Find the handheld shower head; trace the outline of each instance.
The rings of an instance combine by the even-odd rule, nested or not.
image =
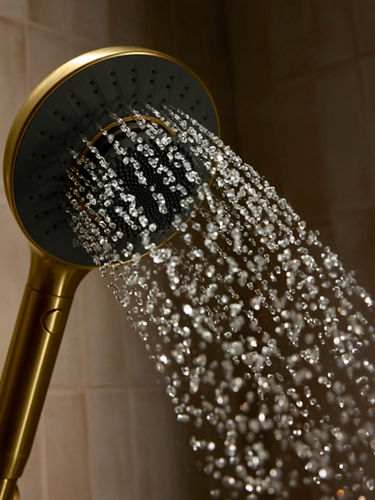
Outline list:
[[[164,104],[182,109],[217,133],[219,128],[215,105],[206,87],[192,71],[175,59],[155,51],[130,47],[113,47],[87,53],[61,66],[42,82],[31,94],[18,113],[9,134],[4,157],[4,178],[6,193],[11,209],[31,248],[31,266],[27,284],[0,384],[0,500],[10,500],[16,493],[16,480],[21,475],[29,454],[74,293],[81,279],[94,265],[89,255],[82,247],[75,244],[75,236],[70,226],[64,205],[67,173],[72,166],[72,151],[88,157],[91,153],[83,148],[82,136],[87,137],[90,145],[95,143],[110,162],[116,162],[106,141],[98,135],[98,122],[103,131],[110,131],[124,141],[120,128],[113,124],[113,114],[126,121],[137,122],[129,114],[130,108],[148,104],[157,109]],[[157,231],[156,244],[171,236],[172,230],[169,217],[156,217]],[[142,197],[144,209],[155,215],[150,197],[140,191],[135,195]],[[171,209],[178,204],[178,200],[167,195]],[[128,231],[125,236],[137,244],[136,235]],[[119,165],[117,169],[125,175],[130,175]]]
[[[19,111],[10,132],[4,156],[4,179],[8,200],[18,222],[33,246],[64,262],[80,266],[93,266],[90,257],[82,248],[71,244],[74,236],[68,223],[63,203],[66,172],[72,164],[71,150],[79,152],[83,149],[82,136],[91,139],[97,135],[99,123],[104,129],[112,121],[111,114],[123,117],[129,115],[129,107],[149,103],[156,109],[165,104],[181,108],[217,134],[219,125],[215,106],[206,87],[190,70],[173,58],[154,51],[134,48],[114,47],[85,54],[61,66],[37,87]]]

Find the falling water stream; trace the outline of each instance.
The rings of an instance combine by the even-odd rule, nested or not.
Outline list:
[[[375,350],[374,303],[366,291],[357,284],[354,274],[346,272],[335,253],[319,241],[318,233],[307,229],[305,223],[267,181],[203,126],[181,111],[168,108],[158,111],[149,106],[144,110],[130,111],[139,118],[132,123],[115,116],[119,134],[104,129],[100,145],[83,137],[85,154],[73,153],[77,165],[71,170],[67,206],[78,242],[90,253],[138,333],[165,384],[178,421],[189,425],[191,446],[212,484],[210,497],[222,499],[302,498],[293,492],[306,490],[310,498],[326,500],[339,498],[361,500],[375,499],[375,395],[373,354]]]

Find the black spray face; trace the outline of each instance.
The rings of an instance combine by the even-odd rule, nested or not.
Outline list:
[[[10,145],[5,172],[9,171],[8,194],[20,222],[30,239],[43,250],[67,262],[79,265],[93,265],[92,259],[82,247],[76,244],[76,236],[72,230],[66,211],[67,174],[71,171],[73,163],[72,150],[81,157],[86,148],[85,157],[89,163],[93,161],[93,154],[82,141],[82,135],[92,141],[100,129],[106,129],[114,120],[111,116],[125,117],[129,115],[129,107],[143,108],[148,103],[156,109],[162,109],[164,105],[180,109],[190,114],[214,132],[218,130],[217,118],[214,105],[205,87],[194,74],[173,59],[155,52],[139,49],[114,48],[100,51],[97,57],[89,54],[67,64],[66,72],[63,66],[55,78],[44,82],[34,93],[34,101],[23,119],[24,126],[16,128],[12,133],[17,135],[16,146]],[[156,209],[157,201],[144,190],[137,180],[134,167],[125,170],[125,164],[104,136],[96,141],[95,145],[120,178],[124,174],[129,196],[133,188],[138,204],[143,196],[144,214],[154,220],[157,228],[154,236],[156,241],[170,232],[171,215],[181,193],[171,191],[161,180],[157,180],[155,171],[138,155],[139,151],[122,132],[118,124],[111,132],[126,151],[129,158],[140,163],[140,170],[149,182],[156,182],[155,190],[165,197],[165,202],[171,213],[166,215]],[[189,190],[189,182],[180,177],[179,170],[168,161],[167,152],[159,151],[163,162],[176,177],[178,183],[194,196]],[[123,231],[134,243],[137,230],[124,225]],[[172,135],[172,143],[177,148],[181,147]],[[84,170],[85,165],[81,165],[81,176]],[[159,147],[154,143],[155,152]],[[73,63],[74,70],[69,69]],[[144,134],[141,130],[134,132]]]
[[[93,249],[91,236],[89,245],[85,245],[79,230],[83,226],[96,236],[96,240],[101,247],[106,244],[116,254],[109,259],[123,261],[131,258],[137,254],[141,255],[170,238],[193,211],[203,197],[204,186],[209,183],[212,174],[210,169],[190,153],[188,141],[183,141],[171,127],[157,117],[138,113],[136,116],[116,119],[112,124],[101,131],[92,140],[82,139],[87,144],[82,155],[75,154],[76,164],[70,173],[71,184],[67,194],[68,202],[68,211],[71,215],[73,229],[88,253],[97,253],[97,249]]]

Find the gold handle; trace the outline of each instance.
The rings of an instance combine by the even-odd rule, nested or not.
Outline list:
[[[22,473],[31,449],[38,423],[72,301],[75,289],[87,270],[74,266],[64,264],[32,249],[31,269],[6,360],[0,384],[0,500],[10,500],[17,498],[16,482]]]
[[[0,498],[5,499],[16,500],[20,500],[20,496],[18,488],[15,480],[9,480],[5,479],[0,481]]]

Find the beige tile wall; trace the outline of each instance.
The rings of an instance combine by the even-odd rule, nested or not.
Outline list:
[[[257,169],[274,182],[280,193],[287,197],[312,226],[323,225],[332,227],[327,240],[342,257],[347,267],[355,268],[371,291],[375,293],[375,277],[372,260],[375,226],[364,222],[367,218],[371,221],[374,205],[374,164],[375,124],[374,111],[375,97],[374,33],[375,3],[365,0],[299,0],[291,2],[238,0],[234,9],[232,2],[227,1],[227,5],[233,61],[233,70],[241,152]],[[362,221],[352,238],[343,229],[355,219]],[[245,63],[246,51],[251,64]]]
[[[0,43],[3,48],[1,58],[0,87],[1,102],[0,107],[0,152],[2,157],[6,138],[16,110],[19,108],[23,101],[27,91],[26,70],[26,31],[23,23],[9,18],[0,17]],[[0,195],[4,200],[4,190],[1,186]]]
[[[14,113],[34,85],[59,64],[80,53],[109,44],[124,44],[146,46],[167,52],[182,59],[201,75],[212,91],[221,116],[224,138],[275,185],[310,223],[321,230],[323,239],[333,246],[350,268],[355,268],[363,283],[375,293],[374,163],[375,159],[375,37],[374,33],[375,5],[371,0],[300,0],[284,2],[272,0],[7,0],[0,0],[0,154]],[[199,487],[199,477],[191,466],[186,436],[174,423],[171,409],[148,361],[141,342],[127,327],[123,312],[94,273],[84,280],[76,296],[32,454],[20,484],[23,500],[208,500],[206,485]],[[0,362],[4,359],[27,271],[28,253],[25,242],[11,217],[1,187],[0,194],[0,275],[4,284],[0,305]]]

